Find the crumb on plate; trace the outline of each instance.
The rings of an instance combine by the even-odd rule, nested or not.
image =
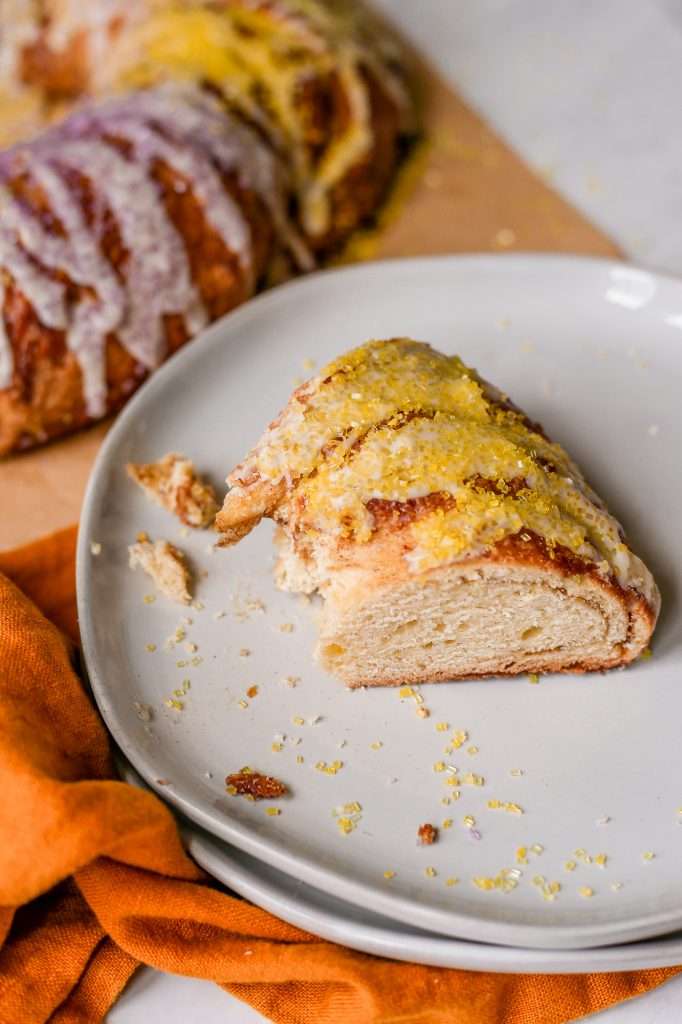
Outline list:
[[[140,566],[152,579],[158,590],[170,599],[183,604],[189,604],[191,600],[191,574],[183,553],[167,541],[161,540],[154,542],[147,540],[137,542],[129,547],[129,565],[132,570]]]
[[[176,516],[186,525],[198,528],[205,528],[213,523],[219,507],[213,488],[199,478],[192,462],[182,455],[175,453],[168,453],[156,462],[145,464],[129,463],[126,467],[128,475],[139,484],[150,499]]]
[[[276,799],[288,794],[288,788],[283,782],[276,778],[256,771],[247,766],[238,772],[227,776],[225,782],[227,791],[230,795],[249,796],[256,800],[265,799]]]

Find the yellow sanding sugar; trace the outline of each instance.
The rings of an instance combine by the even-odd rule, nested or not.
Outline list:
[[[630,561],[616,522],[593,502],[591,492],[564,451],[536,431],[531,423],[483,383],[457,356],[446,356],[421,343],[405,338],[370,342],[335,359],[293,400],[286,414],[270,429],[253,459],[260,477],[275,484],[284,478],[296,481],[296,527],[352,536],[358,543],[370,540],[377,525],[369,505],[372,501],[405,502],[435,494],[442,499],[417,516],[410,526],[415,545],[407,557],[412,568],[421,571],[487,547],[513,535],[543,537],[551,553],[558,544],[592,562],[625,574]]]
[[[511,892],[518,884],[518,877],[521,873],[516,869],[502,868],[496,876],[474,876],[471,883],[476,887],[484,891],[488,891],[499,890],[505,893]]]

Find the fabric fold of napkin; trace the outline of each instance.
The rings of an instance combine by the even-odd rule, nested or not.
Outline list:
[[[107,733],[76,672],[75,528],[0,557],[0,1024],[87,1024],[101,1020],[140,964],[214,981],[279,1024],[475,1024],[560,1024],[645,992],[677,974],[682,968],[584,976],[500,975],[424,967],[375,958],[320,940],[217,888],[184,853],[172,814],[155,796],[114,779]]]

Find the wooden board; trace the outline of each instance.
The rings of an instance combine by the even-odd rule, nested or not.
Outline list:
[[[380,231],[361,236],[349,247],[348,258],[361,259],[395,257],[449,252],[534,250],[571,252],[604,256],[619,256],[617,247],[527,167],[445,83],[421,63],[420,77],[424,84],[424,122],[428,144],[407,169],[387,212]],[[73,437],[0,462],[0,550],[11,548],[76,521],[92,461],[107,429],[103,424]]]

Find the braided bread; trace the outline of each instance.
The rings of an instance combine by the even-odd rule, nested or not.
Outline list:
[[[40,94],[46,106],[69,103],[83,95],[101,96],[124,89],[145,87],[166,79],[188,79],[209,85],[264,133],[290,167],[303,228],[314,248],[327,248],[340,240],[376,207],[396,166],[401,135],[411,127],[412,111],[396,46],[384,28],[377,26],[366,8],[349,0],[137,0],[134,4],[124,0],[33,0],[31,16],[24,11],[19,32],[16,13],[7,45],[15,48],[5,63],[14,78]]]
[[[599,670],[625,665],[644,651],[655,625],[660,599],[651,573],[627,545],[622,530],[564,451],[505,397],[455,357],[447,357],[409,338],[369,343],[337,359],[299,389],[250,454],[228,477],[230,488],[216,522],[224,545],[234,544],[267,515],[278,523],[276,580],[282,589],[324,596],[318,653],[323,665],[351,686],[432,682],[480,675]]]
[[[229,115],[218,100],[196,87],[167,84],[80,110],[35,141],[0,154],[0,447],[0,455],[63,434],[116,410],[155,367],[205,325],[250,297],[282,248],[305,269],[312,264],[308,252],[288,219],[286,180],[275,156],[255,132]]]

